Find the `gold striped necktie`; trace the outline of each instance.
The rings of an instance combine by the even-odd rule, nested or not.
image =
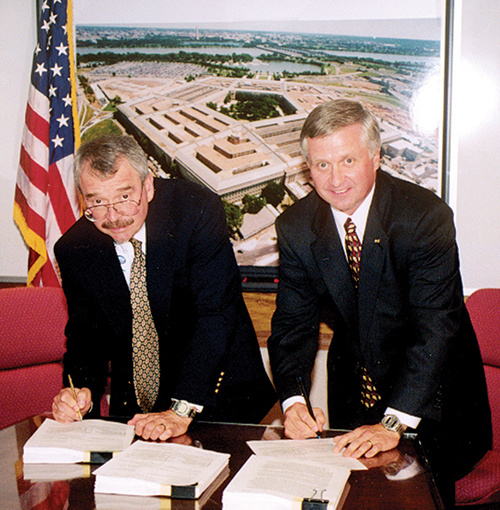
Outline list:
[[[147,289],[145,255],[141,247],[141,241],[133,238],[131,242],[134,249],[134,258],[131,266],[130,283],[130,289],[133,318],[133,337],[132,341],[133,359],[133,369],[134,385],[138,404],[145,413],[150,412],[157,398],[160,379],[159,354],[159,341],[150,306]]]

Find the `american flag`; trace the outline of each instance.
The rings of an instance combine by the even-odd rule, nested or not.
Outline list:
[[[58,238],[80,217],[80,206],[72,174],[75,146],[79,139],[76,103],[76,85],[72,30],[71,0],[44,0],[41,9],[38,31],[38,43],[34,52],[30,86],[15,194],[14,218],[29,249],[27,284],[37,286],[60,286],[57,267],[53,252],[53,247]]]

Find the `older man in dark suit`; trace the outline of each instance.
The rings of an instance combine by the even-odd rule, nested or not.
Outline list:
[[[372,114],[357,102],[339,100],[323,104],[311,112],[302,129],[301,144],[316,189],[280,216],[276,222],[280,254],[280,279],[271,337],[268,344],[275,385],[284,408],[286,434],[294,438],[311,437],[324,426],[325,416],[321,409],[315,409],[313,420],[298,392],[297,378],[302,376],[308,385],[317,347],[320,314],[325,308],[333,318],[333,335],[327,361],[330,427],[354,429],[338,438],[335,451],[345,448],[345,455],[373,457],[379,452],[394,448],[407,428],[416,429],[421,438],[437,477],[444,498],[451,506],[453,499],[453,480],[463,476],[491,446],[491,422],[484,375],[478,345],[464,304],[452,212],[444,202],[430,191],[393,177],[380,170],[380,137],[378,124]]]
[[[65,382],[70,375],[76,387],[76,400],[68,387],[54,398],[53,410],[56,419],[63,422],[78,419],[78,413],[96,415],[110,374],[110,415],[134,417],[129,423],[135,425],[137,434],[147,439],[165,439],[185,433],[195,414],[200,413],[201,419],[237,422],[259,422],[276,400],[273,388],[265,372],[255,334],[242,297],[240,277],[228,236],[224,212],[220,199],[205,188],[187,181],[155,179],[148,170],[146,155],[132,137],[110,137],[92,140],[80,148],[75,161],[75,179],[86,207],[85,214],[56,244],[55,251],[68,304],[67,349],[64,360]]]

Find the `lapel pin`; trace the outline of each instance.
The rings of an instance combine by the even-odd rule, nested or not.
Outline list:
[[[375,239],[374,240],[375,245],[376,244],[380,244],[380,240],[381,239],[377,238]]]

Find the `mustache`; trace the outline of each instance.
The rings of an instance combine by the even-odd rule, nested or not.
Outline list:
[[[105,229],[123,228],[132,224],[134,220],[131,218],[119,218],[119,219],[113,222],[106,220],[101,224],[101,227]]]

